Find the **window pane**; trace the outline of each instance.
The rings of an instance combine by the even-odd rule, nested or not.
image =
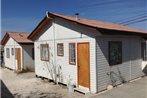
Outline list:
[[[45,61],[49,60],[49,51],[48,44],[41,44],[41,60],[45,60]]]
[[[71,64],[75,64],[76,62],[75,55],[76,57],[75,52],[75,43],[70,43],[69,46],[69,63]]]
[[[11,54],[14,55],[14,48],[11,48]]]
[[[6,48],[6,57],[9,58],[10,58],[10,52],[9,48]]]
[[[57,43],[57,55],[59,56],[63,56],[64,54],[64,50],[63,43],[59,43],[58,45]]]
[[[122,42],[109,42],[109,63],[110,65],[114,65],[122,63]]]
[[[34,48],[32,48],[32,58],[34,61],[34,54],[35,56],[34,52]]]

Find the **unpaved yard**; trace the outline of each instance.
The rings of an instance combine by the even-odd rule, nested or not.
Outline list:
[[[1,76],[2,84],[2,96],[4,95],[7,97],[0,97],[3,98],[14,98],[10,96],[13,95],[14,97],[15,98],[91,98],[89,97],[94,98],[147,98],[147,77],[142,78],[137,80],[133,82],[124,84],[123,86],[117,87],[111,90],[101,94],[93,94],[85,95],[75,92],[69,93],[64,85],[54,85],[53,83],[46,80],[41,80],[40,78],[36,78],[34,73],[33,72],[29,72],[25,73],[17,74],[10,70],[6,69],[1,69],[0,67],[0,73],[2,73],[2,78]]]
[[[2,73],[2,80],[3,82],[10,91],[14,96],[16,98],[83,98],[87,97],[82,94],[76,92],[72,93],[69,93],[66,88],[65,86],[61,85],[53,85],[55,84],[46,80],[41,80],[40,78],[36,78],[34,73],[33,72],[29,72],[25,73],[17,74],[10,70],[6,69],[0,69]],[[9,96],[8,98],[10,98]]]

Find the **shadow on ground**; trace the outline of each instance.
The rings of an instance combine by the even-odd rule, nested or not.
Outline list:
[[[14,98],[12,94],[6,86],[2,80],[1,81],[1,98]]]
[[[14,97],[17,98],[62,98],[62,95],[61,94],[53,93],[45,93],[40,91],[38,92],[34,92],[22,94],[17,94],[19,93],[14,94]]]

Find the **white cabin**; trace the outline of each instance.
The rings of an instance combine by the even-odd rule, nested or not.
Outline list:
[[[4,46],[4,57],[5,67],[6,67],[15,71],[34,71],[34,45],[32,41],[28,39],[27,38],[29,34],[29,33],[12,32],[7,32],[2,41],[2,43]]]
[[[88,92],[94,93],[102,91],[106,89],[109,84],[115,86],[122,83],[126,82],[144,75],[142,71],[142,66],[141,45],[143,37],[147,36],[146,32],[132,28],[111,23],[102,22],[81,18],[78,19],[74,17],[57,14],[49,13],[47,17],[45,17],[29,36],[28,38],[34,41],[35,57],[35,72],[37,76],[39,76],[54,80],[60,83],[67,84],[72,82],[77,88],[84,90]]]

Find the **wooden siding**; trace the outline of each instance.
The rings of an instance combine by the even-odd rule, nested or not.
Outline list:
[[[97,46],[96,44],[97,50],[96,48],[97,60],[97,90],[98,92],[106,89],[107,85],[112,83],[109,75],[107,74],[111,72],[112,70],[115,74],[116,82],[117,80],[116,84],[120,84],[121,82],[120,76],[121,77],[126,81],[130,81],[128,80],[134,79],[138,77],[143,75],[141,68],[141,62],[142,64],[141,55],[141,38],[137,37],[129,37],[117,36],[115,37],[109,36],[105,37],[97,37],[96,42],[97,40]],[[111,41],[122,41],[122,64],[111,66],[109,66],[108,55],[108,42]]]
[[[67,80],[70,78],[72,78],[72,81],[76,84],[74,85],[78,86],[77,67],[77,59],[76,61],[76,65],[73,65],[69,64],[69,49],[68,49],[70,41],[71,42],[75,42],[76,46],[76,60],[77,58],[77,43],[85,42],[89,42],[90,44],[90,62],[90,83],[91,92],[96,92],[96,85],[95,62],[95,41],[94,39],[84,38],[80,39],[81,38],[77,39],[72,39],[56,40],[55,46],[56,45],[57,47],[57,43],[63,43],[64,47],[64,56],[57,56],[57,48],[56,46],[55,49],[55,56],[54,53],[54,46],[53,41],[41,41],[35,42],[35,72],[37,75],[51,79],[52,79],[52,75],[54,76],[55,74],[50,71],[53,70],[54,67],[52,66],[56,65],[56,66],[59,71],[58,74],[59,72],[58,82],[60,82],[66,84],[67,84]],[[42,44],[45,43],[49,44],[50,54],[50,60],[48,61],[41,61],[40,58],[40,44]],[[56,62],[54,61],[55,59],[56,61]],[[53,58],[55,57],[56,59]]]
[[[76,43],[76,45],[80,42],[89,42],[90,50],[90,89],[91,87],[90,91],[94,93],[96,93],[96,69],[95,67],[96,63],[95,59],[96,55],[96,47],[94,35],[97,33],[98,36],[99,32],[94,31],[83,28],[78,25],[75,26],[75,24],[61,19],[56,18],[54,22],[51,26],[47,26],[45,30],[42,31],[42,34],[36,36],[35,45],[35,73],[39,76],[45,77],[51,79],[52,79],[51,72],[53,69],[53,65],[56,65],[58,70],[60,74],[58,78],[58,81],[62,83],[67,84],[67,80],[70,78],[68,77],[72,78],[72,79],[76,86],[78,86],[77,81],[77,56],[76,59],[76,65],[70,65],[69,62],[69,43]],[[47,62],[43,61],[40,60],[40,44],[49,44],[50,54],[50,61]],[[63,43],[64,47],[64,56],[57,56],[57,43]],[[77,55],[77,45],[76,47],[76,57]],[[55,44],[55,50],[54,47],[54,42]],[[54,41],[53,37],[54,39],[55,37],[55,43]],[[55,75],[54,73],[53,76]],[[60,66],[62,67],[59,67]]]

